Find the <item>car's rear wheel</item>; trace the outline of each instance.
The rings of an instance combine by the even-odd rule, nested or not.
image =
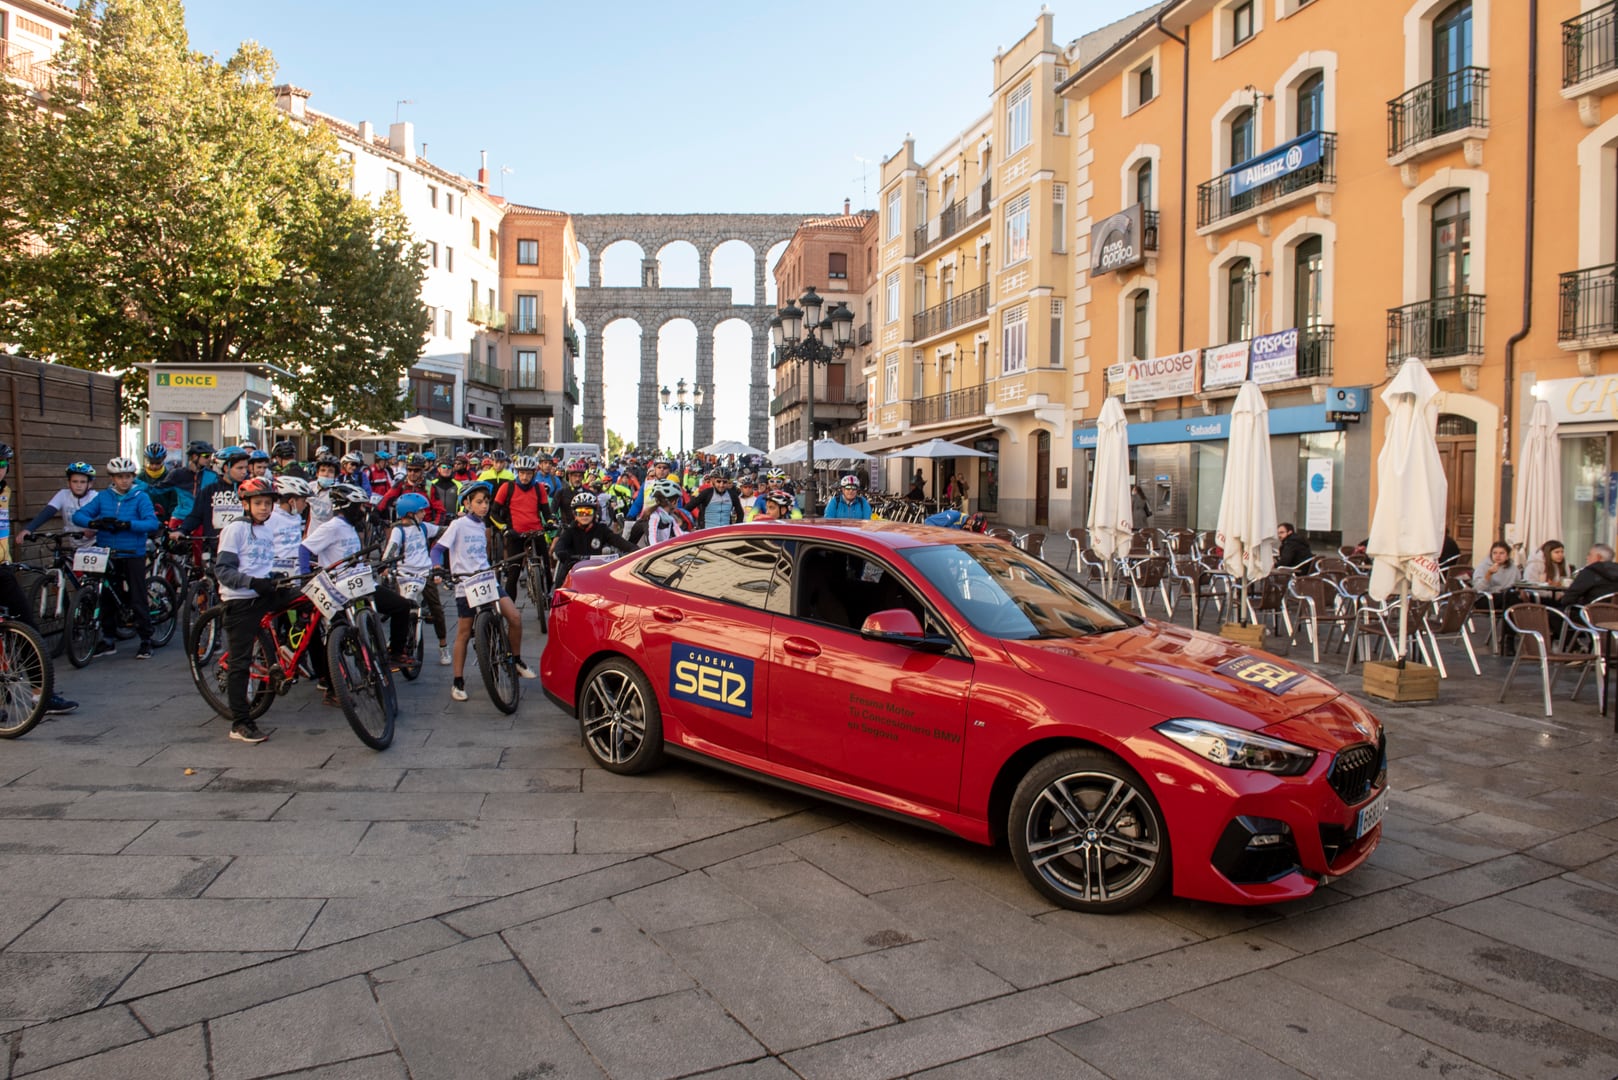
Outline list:
[[[632,662],[619,658],[609,658],[595,666],[585,680],[579,697],[578,714],[587,750],[598,765],[611,772],[629,774],[645,772],[659,765],[664,755],[660,711],[655,694],[641,671]]]
[[[1170,879],[1171,865],[1168,837],[1159,806],[1139,774],[1112,755],[1091,748],[1056,752],[1039,761],[1022,779],[1011,800],[1006,832],[1014,860],[1032,885],[1053,902],[1073,910],[1096,913],[1120,912],[1151,900]]]

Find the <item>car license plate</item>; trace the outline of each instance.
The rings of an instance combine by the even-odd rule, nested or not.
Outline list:
[[[469,606],[476,608],[495,603],[499,601],[499,586],[495,572],[491,569],[480,572],[464,582],[464,598]]]
[[[1380,823],[1388,807],[1388,791],[1385,789],[1370,803],[1358,812],[1355,836],[1356,840],[1363,837]]]
[[[302,591],[312,602],[325,618],[331,619],[346,605],[346,598],[326,573],[322,572],[305,584]]]
[[[413,602],[419,601],[424,591],[424,582],[419,580],[399,579],[398,590],[400,594],[406,601]]]
[[[369,566],[361,564],[349,569],[337,583],[339,589],[347,597],[352,600],[374,593],[377,585],[374,572]]]
[[[75,552],[73,565],[74,571],[99,574],[106,572],[111,549],[99,547],[86,547]]]

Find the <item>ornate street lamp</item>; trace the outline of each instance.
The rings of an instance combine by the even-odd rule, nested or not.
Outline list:
[[[815,510],[814,473],[815,430],[814,425],[814,373],[817,365],[828,365],[843,355],[851,346],[855,313],[840,301],[822,318],[823,299],[809,286],[795,304],[790,301],[770,323],[777,366],[788,360],[805,361],[808,375],[807,416],[807,460],[809,480],[806,509],[812,517]]]
[[[661,387],[660,396],[664,411],[673,411],[678,414],[681,475],[684,475],[683,457],[684,453],[684,414],[698,409],[704,403],[704,390],[699,384],[695,387],[694,394],[688,395],[688,384],[683,377],[677,381],[674,401],[671,405],[671,392],[667,386]]]

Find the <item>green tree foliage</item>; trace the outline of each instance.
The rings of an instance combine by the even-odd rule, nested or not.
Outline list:
[[[181,0],[109,0],[97,9],[84,3],[58,58],[59,78],[45,101],[0,83],[0,338],[77,367],[126,373],[126,404],[133,412],[145,401],[145,377],[133,364],[263,362],[294,372],[275,408],[282,424],[308,431],[345,426],[384,427],[403,414],[399,381],[424,345],[429,319],[420,299],[424,255],[393,195],[374,205],[350,193],[350,167],[328,129],[296,123],[275,107],[273,57],[251,41],[223,64],[189,49]]]

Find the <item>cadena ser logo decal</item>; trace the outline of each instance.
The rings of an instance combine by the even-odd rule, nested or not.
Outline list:
[[[676,642],[672,646],[669,679],[669,694],[674,699],[747,717],[752,716],[754,663],[749,659],[709,649]]]
[[[1281,695],[1305,679],[1306,675],[1256,657],[1244,656],[1227,661],[1213,669],[1218,673],[1225,675],[1247,685],[1263,689],[1275,695]]]

